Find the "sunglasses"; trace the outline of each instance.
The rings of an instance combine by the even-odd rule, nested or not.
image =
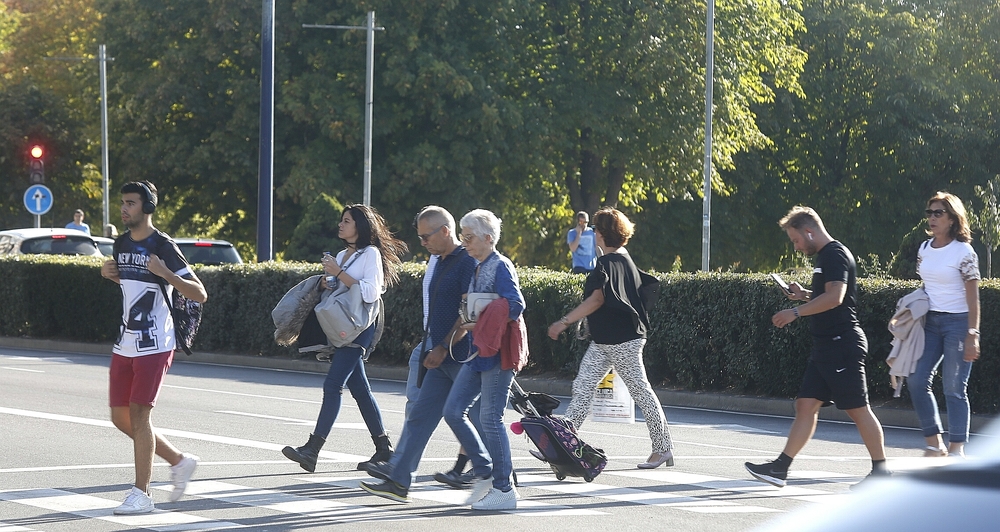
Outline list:
[[[419,234],[417,235],[421,242],[427,242],[431,236],[432,236],[437,233],[443,228],[446,227],[443,225],[441,226],[440,226],[429,234],[421,235]]]
[[[947,211],[943,209],[928,209],[924,211],[927,218],[939,218],[947,214]]]

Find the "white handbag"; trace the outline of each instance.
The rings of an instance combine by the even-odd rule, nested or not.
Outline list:
[[[499,298],[499,294],[495,293],[481,293],[473,292],[465,295],[462,300],[460,308],[460,314],[464,324],[473,323],[477,321],[479,316],[491,302]]]

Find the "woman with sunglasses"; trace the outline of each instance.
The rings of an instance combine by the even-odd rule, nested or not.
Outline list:
[[[967,392],[967,386],[973,362],[980,357],[979,334],[980,306],[978,291],[980,276],[977,255],[970,243],[971,233],[964,206],[957,196],[942,191],[928,199],[926,213],[929,239],[918,249],[917,272],[923,281],[930,305],[924,328],[925,346],[914,373],[909,378],[911,399],[927,444],[924,455],[930,457],[953,455],[964,456],[964,448],[969,436],[970,408]],[[944,446],[938,404],[932,392],[932,381],[940,365],[948,420],[948,448]]]

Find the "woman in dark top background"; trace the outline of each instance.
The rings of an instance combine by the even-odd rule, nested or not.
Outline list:
[[[674,465],[671,441],[664,412],[646,376],[642,355],[649,323],[647,313],[638,294],[640,283],[638,270],[624,246],[634,233],[634,226],[622,212],[612,208],[605,208],[598,211],[593,218],[597,244],[604,254],[597,259],[597,266],[587,277],[584,287],[584,302],[549,327],[549,337],[555,339],[573,323],[587,317],[592,341],[581,362],[577,377],[572,384],[573,394],[565,415],[578,429],[590,414],[595,388],[613,366],[623,379],[630,393],[643,412],[652,442],[652,453],[647,461],[636,466],[643,469]]]

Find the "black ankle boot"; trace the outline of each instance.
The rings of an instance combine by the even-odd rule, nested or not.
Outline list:
[[[294,448],[288,445],[282,449],[282,454],[289,459],[298,463],[304,470],[314,473],[318,457],[318,453],[325,443],[325,439],[314,434],[311,434],[307,443],[303,447]]]
[[[382,462],[388,462],[393,453],[392,445],[387,435],[376,436],[372,438],[376,448],[376,452],[368,461],[359,463],[357,469],[360,471],[367,471],[367,466]]]

